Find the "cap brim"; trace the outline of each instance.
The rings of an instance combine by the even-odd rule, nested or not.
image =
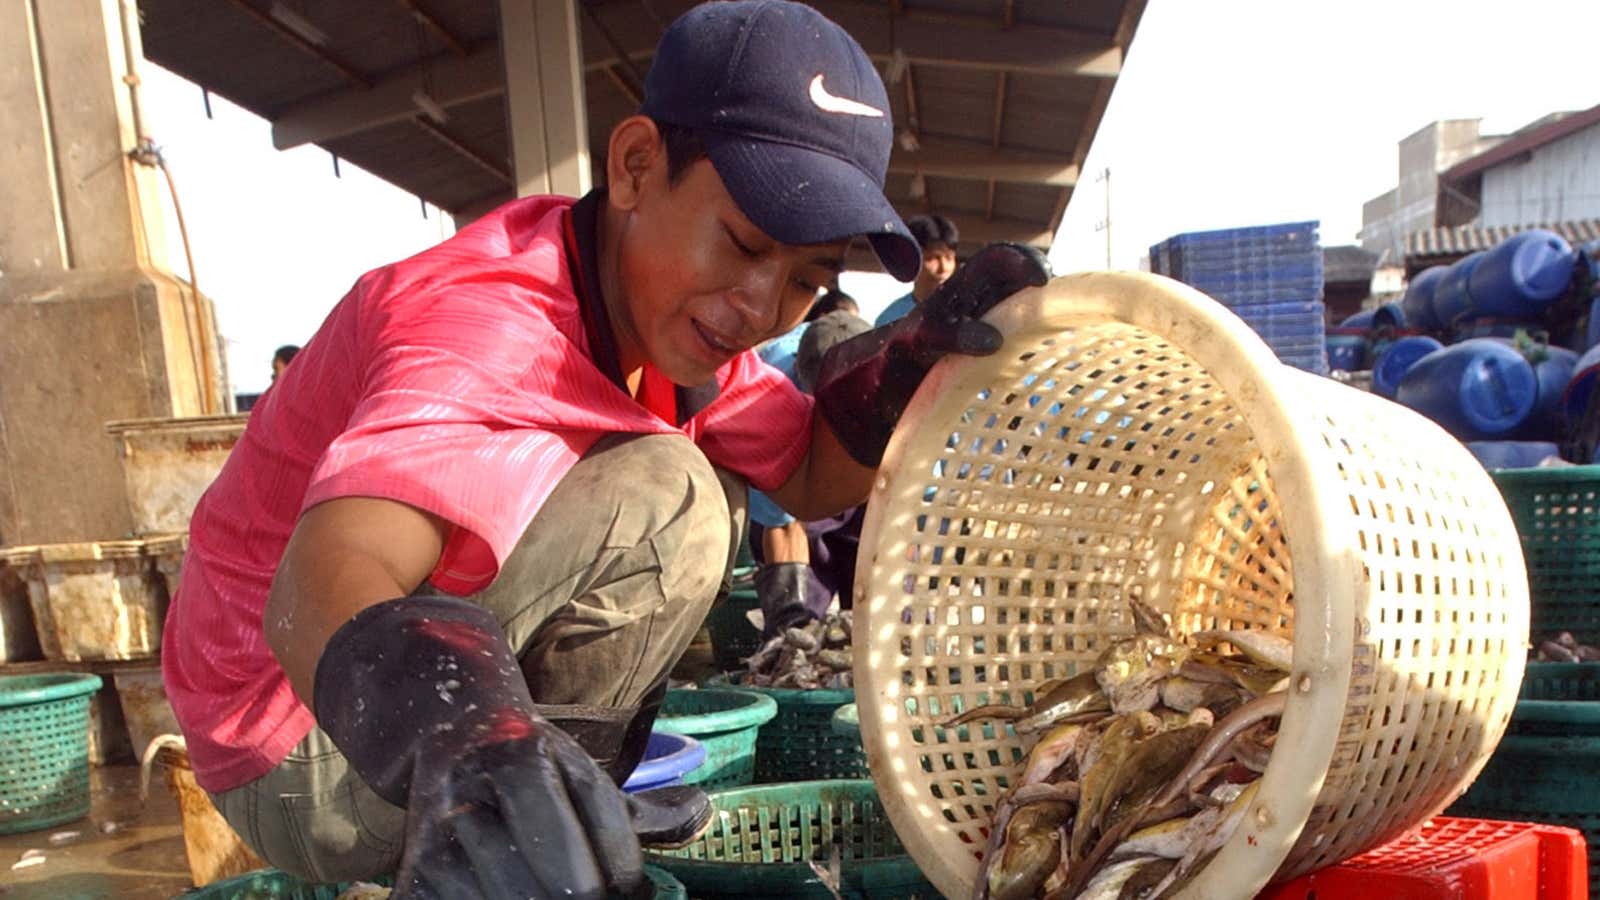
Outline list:
[[[921,249],[874,179],[851,163],[823,152],[787,144],[758,141],[706,130],[700,134],[711,161],[740,210],[767,235],[780,242],[793,245],[822,244],[860,235],[866,237],[887,271],[900,281],[912,281],[921,266]]]

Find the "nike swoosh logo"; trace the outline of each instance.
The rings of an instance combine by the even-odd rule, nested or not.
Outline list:
[[[824,74],[817,74],[809,84],[809,96],[814,105],[825,111],[857,116],[880,118],[884,116],[884,112],[876,108],[849,98],[840,97],[829,92],[824,85]]]

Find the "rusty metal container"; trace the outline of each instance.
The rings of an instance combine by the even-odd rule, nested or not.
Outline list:
[[[138,535],[149,535],[186,531],[195,505],[219,472],[244,430],[248,414],[201,417],[125,420],[106,423],[105,429],[117,442],[129,502]]]
[[[158,653],[168,596],[142,539],[40,545],[29,550],[23,570],[41,648],[47,659],[66,661],[132,659],[152,656]]]

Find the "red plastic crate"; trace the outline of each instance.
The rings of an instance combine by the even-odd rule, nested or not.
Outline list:
[[[1586,852],[1583,835],[1575,829],[1536,824],[1447,817],[1440,816],[1425,825],[1417,835],[1405,836],[1342,863],[1268,889],[1257,900],[1502,900],[1587,900],[1589,894]]]

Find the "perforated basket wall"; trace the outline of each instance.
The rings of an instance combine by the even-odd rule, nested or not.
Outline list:
[[[944,895],[965,896],[977,871],[992,808],[1030,745],[1007,728],[944,729],[935,723],[978,703],[1028,703],[1037,684],[1090,666],[1112,636],[1132,632],[1126,599],[1137,596],[1172,614],[1178,628],[1266,628],[1294,636],[1294,671],[1277,747],[1245,822],[1188,889],[1188,896],[1247,896],[1261,886],[1357,854],[1441,810],[1469,784],[1506,728],[1523,670],[1528,622],[1527,579],[1515,529],[1495,484],[1461,444],[1423,418],[1390,402],[1279,364],[1265,344],[1221,305],[1184,285],[1152,275],[1095,273],[1063,278],[1008,299],[987,316],[1007,337],[1001,352],[988,358],[950,357],[930,374],[894,435],[869,504],[857,577],[856,678],[863,739],[885,806],[907,848]]]

